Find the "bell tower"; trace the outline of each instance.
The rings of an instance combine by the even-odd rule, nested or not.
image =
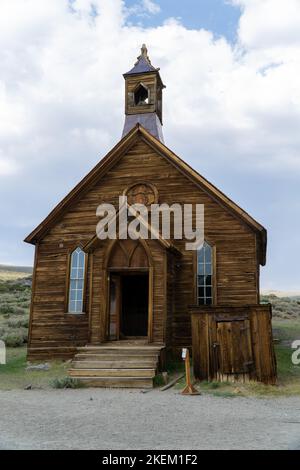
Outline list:
[[[162,123],[162,92],[165,87],[159,73],[159,68],[153,67],[149,58],[147,48],[144,44],[141,50],[141,54],[137,59],[137,61],[132,69],[123,75],[125,80],[125,121],[122,138],[138,123],[139,123],[153,135],[158,139],[163,142]]]

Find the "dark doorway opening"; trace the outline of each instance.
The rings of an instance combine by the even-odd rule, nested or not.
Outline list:
[[[143,275],[125,275],[121,277],[122,289],[122,300],[120,332],[121,337],[144,337],[148,335],[148,298],[149,294],[148,289],[149,284],[148,281],[148,274]]]

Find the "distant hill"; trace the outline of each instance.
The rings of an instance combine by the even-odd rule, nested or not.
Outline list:
[[[283,296],[279,297],[274,294],[265,295],[261,295],[261,303],[272,303],[273,318],[282,319],[295,319],[300,320],[300,299],[297,295],[289,296]]]
[[[19,266],[1,265],[0,263],[0,280],[4,281],[8,280],[12,280],[24,278],[32,275],[33,269],[32,267],[26,266]]]
[[[29,266],[18,266],[4,265],[0,264],[0,271],[12,272],[16,272],[27,273],[32,274],[33,270],[33,268]]]
[[[300,290],[296,291],[290,291],[272,290],[262,290],[261,293],[262,295],[271,296],[275,296],[279,298],[289,298],[300,299]]]

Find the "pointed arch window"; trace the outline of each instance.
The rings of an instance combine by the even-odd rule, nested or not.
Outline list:
[[[134,104],[137,106],[148,105],[149,103],[149,92],[147,88],[142,84],[140,84],[134,93]]]
[[[205,241],[203,245],[197,252],[197,293],[198,305],[211,305],[213,302],[213,252],[213,248]]]
[[[69,291],[68,306],[68,313],[83,313],[84,290],[85,278],[85,273],[86,255],[79,246],[71,253],[70,266]]]

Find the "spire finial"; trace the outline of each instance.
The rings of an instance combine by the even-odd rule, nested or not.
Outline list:
[[[144,44],[143,43],[141,50],[142,57],[143,56],[146,58],[148,58],[148,50],[146,45]]]
[[[148,50],[146,45],[144,44],[143,44],[141,49],[141,53],[140,56],[137,57],[137,62],[134,64],[137,65],[141,59],[143,59],[151,65],[151,62],[148,55]]]

